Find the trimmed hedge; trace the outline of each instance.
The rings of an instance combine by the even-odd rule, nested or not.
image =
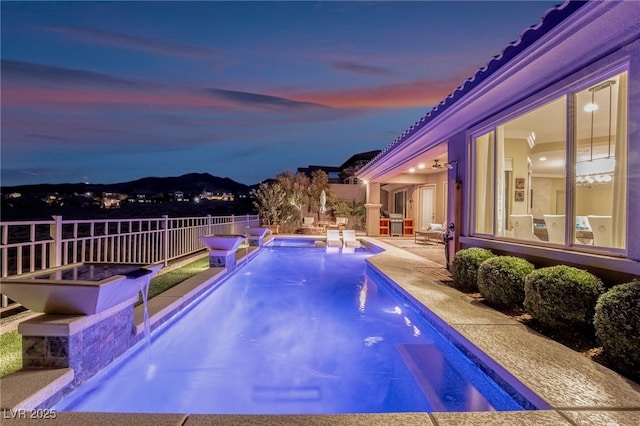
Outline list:
[[[524,259],[512,256],[497,256],[488,259],[481,264],[478,270],[478,276],[477,285],[482,296],[489,302],[506,305],[522,305],[525,297],[524,286],[525,277],[534,271],[534,267],[531,263]]]
[[[538,320],[541,324],[557,329],[575,326],[584,327],[591,327],[596,305],[598,298],[604,291],[604,287],[600,279],[587,271],[564,265],[536,269],[525,278],[525,297],[524,304],[525,308],[531,315],[533,319]]]
[[[465,291],[478,291],[477,280],[478,269],[484,261],[495,256],[491,251],[481,248],[470,248],[459,250],[455,255],[452,264],[452,275],[455,287]]]
[[[640,363],[640,281],[634,281],[629,283],[617,285],[613,287],[601,296],[596,304],[594,322],[597,338],[603,346],[604,354],[622,368],[631,371],[635,369],[635,374],[640,374],[638,370]]]

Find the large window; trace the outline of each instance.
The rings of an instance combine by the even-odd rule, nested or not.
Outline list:
[[[627,125],[626,110],[627,100],[626,73],[622,73],[556,99],[498,125],[493,130],[473,137],[474,166],[475,214],[474,229],[476,234],[485,234],[545,244],[624,248],[626,231],[626,129]],[[568,133],[568,121],[573,125]]]

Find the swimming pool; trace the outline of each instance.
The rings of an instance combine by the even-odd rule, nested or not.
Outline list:
[[[374,274],[367,274],[365,259],[373,253],[362,249],[350,254],[327,253],[321,248],[293,248],[269,246],[221,282],[189,310],[155,333],[149,351],[142,345],[118,362],[81,386],[55,407],[60,411],[252,414],[401,412],[523,410],[519,404],[431,326],[412,304],[401,298]]]

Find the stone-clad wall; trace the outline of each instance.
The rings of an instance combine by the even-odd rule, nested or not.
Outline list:
[[[84,382],[121,355],[135,343],[134,310],[132,302],[128,301],[100,314],[87,316],[44,314],[20,324],[19,330],[23,337],[23,367],[72,368],[75,373],[73,384],[74,387]]]

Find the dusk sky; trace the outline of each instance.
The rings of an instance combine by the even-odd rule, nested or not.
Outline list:
[[[1,184],[5,186],[41,183],[117,183],[149,176],[168,177],[198,171],[252,185],[286,170],[312,165],[338,166],[355,153],[384,148],[514,40],[529,26],[538,24],[545,11],[562,1],[384,2],[28,2],[1,1]]]

